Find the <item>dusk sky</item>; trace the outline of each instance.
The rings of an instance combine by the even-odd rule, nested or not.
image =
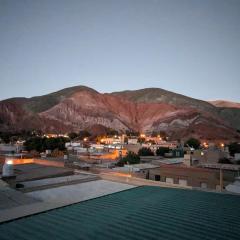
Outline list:
[[[240,102],[240,0],[234,0],[71,0],[0,0],[0,99],[12,97],[27,97],[46,94],[67,87],[78,85],[85,85],[93,88],[100,92],[108,92],[149,87],[161,88],[204,100],[224,99]]]

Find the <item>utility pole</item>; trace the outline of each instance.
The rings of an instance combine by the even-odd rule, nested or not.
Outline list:
[[[223,190],[223,173],[222,166],[220,166],[220,192],[224,191]]]

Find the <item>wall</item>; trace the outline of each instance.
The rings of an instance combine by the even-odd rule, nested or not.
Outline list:
[[[173,178],[174,185],[175,184],[179,184],[179,180],[186,180],[188,186],[197,187],[201,187],[202,182],[207,184],[207,188],[211,189],[215,189],[219,187],[220,181],[220,177],[219,179],[220,174],[219,170],[211,169],[200,168],[186,167],[164,166],[163,166],[158,169],[154,169],[150,170],[149,177],[151,180],[155,180],[155,175],[160,175],[160,181],[166,182],[166,178]],[[231,171],[223,171],[223,182],[224,186],[225,186],[231,182],[233,182],[235,177],[238,173]]]

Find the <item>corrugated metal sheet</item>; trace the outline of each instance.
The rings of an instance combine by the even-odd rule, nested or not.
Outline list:
[[[232,195],[219,194],[188,190],[172,189],[153,187],[140,187],[91,200],[70,206],[54,210],[6,223],[0,225],[0,240],[14,240],[29,239],[31,240],[66,239],[70,240],[75,239],[134,239],[138,240],[145,239],[181,239],[185,240],[204,239],[240,239],[240,197]]]

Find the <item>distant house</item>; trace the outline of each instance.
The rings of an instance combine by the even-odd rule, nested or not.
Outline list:
[[[227,158],[229,158],[229,152],[219,149],[209,148],[211,149],[196,150],[192,151],[188,151],[187,154],[183,155],[186,160],[186,165],[190,166],[191,165],[197,165],[205,163],[218,163],[220,159]]]
[[[5,154],[20,153],[24,148],[25,147],[21,144],[22,145],[17,144],[0,144],[0,154]]]
[[[114,171],[122,173],[128,173],[134,176],[146,179],[150,178],[149,177],[149,171],[150,169],[154,169],[159,168],[159,166],[147,163],[142,163],[140,164],[124,165],[124,167],[118,167],[113,169]]]
[[[192,167],[172,165],[163,165],[156,169],[151,169],[149,172],[149,179],[159,181],[165,182],[171,184],[178,184],[184,186],[190,186],[198,188],[206,188],[211,189],[220,190],[220,173],[219,169],[215,168],[208,168]],[[239,174],[235,169],[224,169],[223,172],[223,187],[234,181],[235,177]]]

